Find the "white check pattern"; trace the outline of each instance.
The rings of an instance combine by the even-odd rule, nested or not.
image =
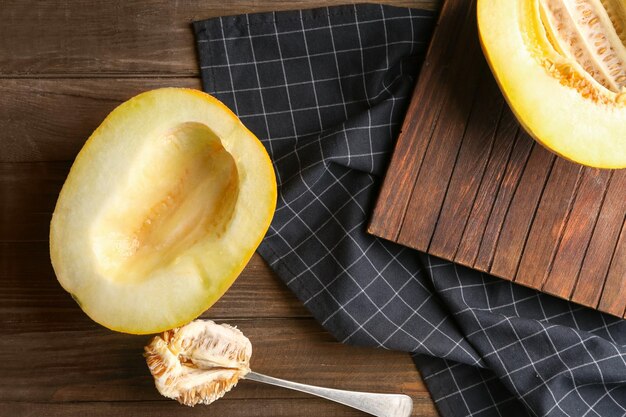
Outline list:
[[[327,329],[340,341],[412,352],[442,416],[626,416],[626,322],[366,235],[366,224],[406,108],[436,18],[426,11],[369,4],[216,18],[194,23],[204,87],[236,112],[245,124],[263,140],[274,162],[280,191],[277,210],[271,228],[258,251]]]

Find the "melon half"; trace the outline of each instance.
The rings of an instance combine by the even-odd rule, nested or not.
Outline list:
[[[522,125],[536,140],[552,151],[575,162],[601,168],[626,168],[626,46],[626,3],[622,0],[477,0],[477,14],[480,38],[484,53],[494,75],[511,108]]]
[[[93,320],[113,330],[138,334],[155,333],[185,324],[199,315],[221,297],[244,268],[268,229],[276,205],[276,183],[272,164],[262,144],[221,102],[205,93],[188,89],[166,88],[142,93],[117,107],[96,130],[78,154],[60,194],[51,222],[50,241],[51,260],[59,282]]]

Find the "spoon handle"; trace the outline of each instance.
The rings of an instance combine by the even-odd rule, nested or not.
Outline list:
[[[250,372],[244,377],[246,379],[269,384],[307,393],[328,399],[357,409],[378,417],[410,417],[413,405],[412,400],[409,396],[400,394],[385,394],[361,392],[333,389],[315,386],[293,382],[268,376],[254,372]]]

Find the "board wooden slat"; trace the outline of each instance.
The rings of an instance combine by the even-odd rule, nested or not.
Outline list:
[[[612,172],[607,170],[592,169],[583,171],[580,188],[573,206],[571,216],[572,221],[568,221],[565,229],[561,235],[561,240],[550,271],[543,288],[548,292],[564,298],[569,297],[575,284],[575,280],[570,280],[566,282],[562,282],[559,277],[564,276],[577,276],[584,258],[576,255],[585,251],[588,246],[605,196],[608,183],[611,177]]]
[[[445,80],[451,65],[436,66],[442,62],[448,63],[452,58],[455,43],[458,39],[459,31],[447,29],[447,31],[435,30],[431,39],[427,55],[422,67],[407,113],[415,116],[405,118],[402,130],[404,135],[408,135],[414,132],[415,141],[398,140],[392,157],[391,166],[395,167],[398,175],[386,176],[383,188],[380,193],[379,200],[387,202],[384,207],[378,204],[374,209],[374,218],[385,218],[388,223],[370,222],[368,231],[376,235],[381,235],[393,232],[393,236],[389,235],[392,240],[396,240],[400,231],[402,222],[410,199],[410,193],[406,192],[398,193],[397,190],[405,190],[414,183],[422,163],[427,146],[444,100],[444,95],[439,93],[438,88],[426,88],[430,85],[441,87],[445,86]],[[465,13],[469,13],[459,2],[447,1],[446,8],[451,11],[441,14],[439,20],[438,27],[457,28],[463,24]],[[429,103],[428,111],[422,111],[423,103]],[[428,132],[423,135],[415,135],[415,132]]]
[[[437,222],[441,203],[444,199],[450,177],[460,146],[476,93],[480,71],[476,63],[478,44],[469,45],[461,41],[476,33],[476,28],[470,19],[466,19],[459,33],[459,40],[454,47],[456,51],[453,56],[450,73],[452,82],[446,82],[439,86],[438,93],[444,97],[439,116],[436,120],[427,146],[422,164],[416,180],[403,222],[409,224],[419,225],[420,229],[416,234],[403,227],[400,230],[398,242],[413,247],[428,247],[434,231],[433,225]],[[429,193],[429,200],[438,201],[438,205],[424,204],[426,199],[420,198],[425,193]],[[449,118],[448,112],[453,112],[455,117]],[[446,148],[451,152],[441,152]]]
[[[604,280],[610,272],[610,267],[613,257],[616,252],[619,235],[626,219],[626,170],[614,171],[607,189],[607,194],[603,202],[594,230],[593,235],[585,253],[584,259],[571,299],[584,305],[596,305],[602,294]],[[621,286],[626,286],[626,276],[621,276]],[[599,277],[595,281],[593,277]]]
[[[533,144],[532,150],[515,190],[512,200],[506,210],[501,232],[498,237],[496,248],[489,272],[499,276],[514,278],[517,272],[522,252],[537,209],[556,157],[537,144]]]
[[[475,106],[487,110],[479,112],[472,112],[468,121],[464,137],[456,163],[459,169],[455,169],[449,183],[438,221],[439,226],[435,231],[429,246],[429,252],[435,255],[448,253],[458,248],[465,227],[459,227],[458,218],[467,218],[475,200],[478,188],[483,178],[472,174],[477,170],[484,171],[491,152],[495,133],[501,114],[503,101],[496,84],[491,77],[487,77],[483,75]],[[468,176],[472,181],[467,181]]]
[[[535,288],[542,288],[548,272],[554,258],[554,254],[562,236],[564,227],[567,222],[571,210],[571,206],[578,188],[582,166],[560,158],[556,158],[532,222],[532,226],[528,233],[517,273],[514,278],[516,282]]]
[[[623,277],[626,276],[626,227],[623,226],[621,232],[606,280],[599,306],[603,310],[615,315],[626,315],[626,287],[623,283]]]
[[[575,164],[556,156],[531,139],[517,123],[497,89],[480,49],[476,28],[475,3],[467,0],[447,0],[444,5],[434,37],[440,50],[430,49],[418,83],[369,226],[371,233],[425,252],[622,317],[625,313],[626,286],[624,228],[626,216],[626,170],[603,171]]]
[[[460,262],[466,265],[474,265],[490,219],[495,200],[502,183],[505,173],[516,139],[519,129],[517,122],[507,106],[503,106],[502,111],[489,160],[485,169],[468,219],[465,226],[455,257]]]
[[[488,220],[484,229],[478,250],[478,256],[473,266],[478,269],[488,272],[491,268],[506,216],[512,203],[513,198],[516,194],[525,167],[530,157],[534,144],[523,132],[519,127],[518,129],[513,148],[505,167],[502,181],[495,197],[494,204],[487,216]],[[503,140],[507,140],[506,136]]]

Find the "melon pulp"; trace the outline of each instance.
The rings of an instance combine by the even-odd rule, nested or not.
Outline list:
[[[539,142],[552,151],[575,162],[601,168],[626,168],[626,46],[626,3],[622,0],[477,0],[477,14],[480,38],[485,56],[508,103],[523,127]]]
[[[134,334],[156,333],[182,325],[194,319],[221,297],[243,269],[268,229],[276,205],[276,183],[272,164],[262,144],[222,103],[205,93],[188,89],[166,88],[143,93],[118,106],[95,131],[78,154],[60,194],[51,222],[50,241],[51,261],[59,281],[93,320],[111,329]]]

